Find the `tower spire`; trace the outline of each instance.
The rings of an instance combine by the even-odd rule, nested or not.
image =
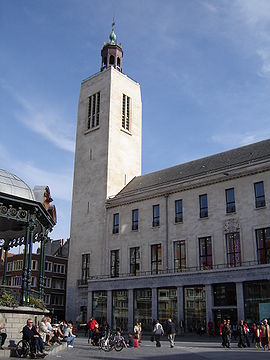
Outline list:
[[[101,51],[102,60],[101,71],[102,71],[110,67],[113,67],[119,71],[122,72],[122,63],[123,51],[121,46],[122,45],[117,43],[116,39],[116,35],[114,31],[115,27],[115,19],[113,16],[112,25],[112,30],[109,37],[109,41],[108,43],[104,43],[104,45]]]

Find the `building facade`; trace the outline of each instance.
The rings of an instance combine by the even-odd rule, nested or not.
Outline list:
[[[165,321],[170,315],[179,326],[190,332],[205,326],[211,320],[217,324],[222,317],[230,317],[233,323],[245,318],[250,321],[258,320],[270,313],[270,140],[264,141],[141,176],[141,102],[139,85],[122,73],[122,54],[113,31],[109,43],[103,46],[101,72],[82,82],[78,114],[71,227],[71,239],[67,293],[67,315],[74,319],[81,313],[84,317],[92,315],[98,319],[106,318],[113,327],[120,326],[123,330],[132,329],[135,320],[141,320],[144,330],[151,331],[153,318]]]

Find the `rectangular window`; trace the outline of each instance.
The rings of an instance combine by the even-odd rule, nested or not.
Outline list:
[[[123,94],[122,101],[122,128],[128,130],[129,132],[130,128],[130,121],[131,103],[131,99],[127,95]]]
[[[14,262],[13,270],[15,271],[22,270],[23,266],[23,262],[22,260],[18,260]]]
[[[62,295],[58,295],[52,294],[51,297],[51,305],[63,306],[64,304],[64,296]]]
[[[185,270],[186,266],[186,256],[185,245],[185,241],[175,241],[174,244],[174,272],[181,272]]]
[[[43,301],[44,299],[44,304],[46,305],[50,305],[50,295],[48,294],[44,294]]]
[[[88,98],[88,114],[87,125],[87,129],[91,129],[96,127],[99,126],[100,106],[100,92],[99,92],[92,95]]]
[[[255,199],[255,207],[257,208],[264,207],[265,205],[265,198],[264,189],[264,185],[263,181],[261,182],[254,183]]]
[[[154,274],[159,274],[162,270],[162,257],[161,248],[161,244],[156,244],[158,245],[152,245],[151,248],[151,273]]]
[[[204,194],[199,196],[200,210],[200,218],[203,218],[208,217],[208,209],[207,194]]]
[[[119,213],[115,213],[114,215],[113,213],[113,234],[119,233]]]
[[[130,274],[134,275],[136,276],[140,271],[140,247],[132,247],[134,248],[130,248]]]
[[[49,278],[45,277],[44,280],[44,287],[47,288],[51,288],[51,278]]]
[[[199,238],[199,248],[200,264],[200,268],[201,270],[205,270],[212,269],[212,247],[211,238],[210,236],[208,237]]]
[[[225,190],[226,196],[226,213],[234,213],[236,210],[235,205],[235,201],[234,188],[230,188]]]
[[[52,281],[52,287],[53,289],[62,290],[65,288],[65,281],[66,280],[62,279],[53,278]]]
[[[13,262],[8,262],[7,265],[7,272],[12,271],[13,266]]]
[[[159,205],[153,205],[153,219],[152,226],[155,227],[159,226],[160,224],[160,210]]]
[[[263,228],[255,230],[256,234],[257,250],[257,255],[259,264],[269,264],[270,262],[270,227],[266,227],[268,228]]]
[[[119,277],[119,250],[112,250],[111,253],[111,277]]]
[[[175,223],[178,223],[183,221],[183,213],[182,204],[182,200],[176,200],[175,203]]]
[[[64,274],[65,272],[65,265],[63,264],[57,264],[55,263],[53,267],[55,273],[59,273]]]
[[[32,260],[32,270],[37,270],[37,261],[36,260]]]
[[[234,232],[236,233],[230,233],[226,234],[227,255],[227,263],[230,267],[234,267],[241,266],[241,251],[240,240],[240,236],[239,232]]]
[[[36,287],[37,282],[37,278],[32,276],[31,279],[31,287]]]
[[[50,272],[52,271],[52,262],[45,261],[45,271]]]
[[[132,209],[132,230],[138,230],[138,213],[139,215],[138,211],[139,211],[138,209],[134,209],[133,211]]]
[[[87,279],[89,279],[90,273],[90,254],[82,254],[82,282],[87,282]]]

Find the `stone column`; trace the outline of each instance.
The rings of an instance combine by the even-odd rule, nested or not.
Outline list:
[[[239,323],[241,319],[244,320],[245,318],[244,301],[244,295],[243,286],[243,282],[237,282],[236,285],[237,304],[237,311],[238,317],[238,321]]]
[[[183,286],[179,286],[178,288],[177,286],[177,303],[178,317],[177,321],[178,335],[184,335],[180,332],[184,330],[184,295]],[[182,323],[182,327],[181,329],[181,325]]]
[[[152,288],[152,321],[157,320],[158,318],[158,305],[157,300],[158,302],[157,295],[157,288]]]
[[[112,290],[108,290],[107,293],[107,320],[110,327],[112,327],[113,326],[112,321]]]
[[[134,294],[133,289],[129,289],[128,292],[128,330],[129,332],[133,332],[134,318]],[[138,320],[141,321],[141,319]]]
[[[205,289],[206,305],[206,328],[207,330],[208,323],[210,320],[213,321],[213,307],[214,303],[213,294],[213,286],[208,284],[209,285],[205,285]]]

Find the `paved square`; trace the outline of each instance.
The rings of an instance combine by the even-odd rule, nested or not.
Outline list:
[[[260,349],[251,348],[239,349],[236,342],[232,342],[232,349],[222,349],[220,339],[194,338],[180,338],[173,349],[169,348],[169,343],[164,336],[162,341],[161,348],[156,348],[154,343],[153,343],[148,340],[144,341],[139,349],[129,348],[131,349],[123,349],[120,353],[113,350],[111,352],[107,353],[95,347],[88,345],[86,338],[77,338],[74,347],[60,352],[55,355],[50,356],[50,359],[74,359],[78,360],[93,359],[99,360],[102,359],[144,359],[167,360],[172,360],[176,359],[185,360],[191,360],[195,359],[202,360],[216,360],[220,359],[225,360],[252,360],[256,357],[261,360],[270,359],[270,351],[265,352]]]

